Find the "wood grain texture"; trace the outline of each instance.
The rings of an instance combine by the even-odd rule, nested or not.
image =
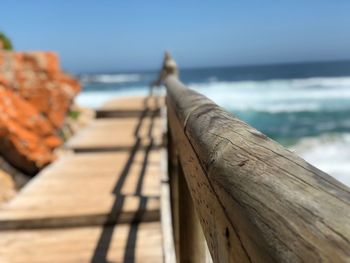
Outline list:
[[[167,91],[167,105],[170,112],[169,120],[172,131],[178,139],[177,146],[191,194],[200,218],[214,262],[346,262],[350,261],[350,193],[348,188],[328,175],[309,164],[302,159],[221,108],[202,95],[188,89],[174,77],[168,77],[166,81]]]
[[[249,258],[241,247],[240,237],[236,234],[236,230],[231,224],[225,213],[225,211],[212,188],[203,168],[202,168],[192,147],[184,133],[182,125],[178,120],[172,106],[168,103],[168,118],[170,126],[170,130],[174,140],[174,145],[177,145],[178,153],[187,183],[204,232],[214,262],[249,262]],[[179,239],[181,226],[178,221],[179,209],[179,201],[174,199],[175,205],[173,212],[175,227],[175,237],[177,241],[176,245],[180,248]],[[176,194],[178,200],[180,191],[178,184],[178,175],[175,181],[171,181],[172,185],[178,186],[172,189]],[[180,249],[177,249],[177,256],[181,255]]]

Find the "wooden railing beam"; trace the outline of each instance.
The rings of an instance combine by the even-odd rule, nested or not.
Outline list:
[[[333,178],[309,164],[299,157],[226,111],[204,96],[187,88],[175,76],[168,76],[164,81],[167,88],[167,103],[169,127],[174,138],[176,148],[188,187],[214,262],[348,262],[350,258],[350,189]]]

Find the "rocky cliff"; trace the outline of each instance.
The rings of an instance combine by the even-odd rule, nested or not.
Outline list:
[[[53,149],[60,145],[62,141],[57,132],[63,124],[67,113],[75,95],[79,92],[80,88],[79,83],[74,79],[60,70],[59,61],[57,55],[51,52],[37,52],[25,53],[0,51],[0,154],[10,163],[27,174],[35,174],[44,166],[54,160]]]

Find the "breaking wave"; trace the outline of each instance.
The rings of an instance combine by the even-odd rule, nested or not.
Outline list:
[[[218,104],[232,111],[250,111],[283,112],[314,111],[326,110],[331,111],[342,109],[350,109],[350,77],[333,77],[331,78],[320,78],[298,79],[256,81],[209,82],[205,83],[189,83],[190,87],[204,94],[213,100]]]
[[[118,83],[137,82],[143,79],[141,74],[96,74],[94,75],[84,75],[80,77],[80,80],[84,83]]]
[[[317,137],[311,138],[303,138],[295,145],[290,149],[292,150],[306,160],[321,170],[326,172],[334,177],[338,180],[350,187],[350,133],[341,133],[339,134],[328,134]]]

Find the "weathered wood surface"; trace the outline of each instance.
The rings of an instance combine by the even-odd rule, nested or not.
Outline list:
[[[104,262],[122,263],[124,262],[155,263],[162,262],[162,236],[160,222],[149,222],[151,223],[130,224],[121,224],[104,228],[102,227],[83,227],[35,230],[3,231],[0,234],[0,262],[5,263],[83,263],[93,262],[97,263]]]
[[[111,100],[106,103],[96,110],[96,117],[99,118],[127,117],[138,117],[144,114],[147,116],[156,115],[156,116],[160,114],[160,108],[164,106],[164,98],[150,97],[128,97],[124,98],[120,98]]]
[[[0,212],[0,229],[44,227],[61,227],[109,223],[128,222],[138,215],[143,217],[136,220],[159,220],[160,171],[159,162],[159,151],[152,151],[146,158],[145,151],[137,151],[133,161],[125,173],[125,165],[128,161],[129,152],[105,153],[92,153],[73,155],[63,158],[46,169],[22,190],[20,195],[10,202],[2,206]],[[111,210],[115,206],[115,210],[116,215],[111,215]],[[146,203],[140,207],[141,201]]]
[[[145,148],[152,142],[153,146],[157,147],[161,146],[161,138],[160,119],[157,117],[148,117],[142,116],[141,118],[137,117],[136,118],[98,119],[94,121],[80,132],[66,144],[66,147],[77,152],[115,151],[120,151],[129,150],[134,147]]]
[[[166,78],[169,123],[174,142],[179,153],[180,162],[214,262],[350,262],[350,189],[314,167],[221,108],[205,97],[188,89],[174,77]]]
[[[168,162],[168,153],[166,148],[160,149],[161,157],[161,199],[161,210],[160,208],[161,216],[161,221],[163,240],[163,245],[164,263],[176,263],[175,245],[174,241],[173,228],[172,214],[171,193],[169,176],[168,169],[169,171]],[[164,109],[161,113],[163,130],[164,135],[168,133],[166,117],[166,112]]]
[[[144,115],[140,117],[99,120],[91,124],[96,130],[88,132],[82,131],[83,135],[77,134],[78,139],[81,135],[90,148],[88,153],[69,153],[46,168],[21,190],[17,197],[0,208],[0,262],[162,262],[163,256],[162,237],[160,219],[160,188],[163,171],[161,167],[161,151],[155,142],[162,142],[162,132],[159,117]]]

